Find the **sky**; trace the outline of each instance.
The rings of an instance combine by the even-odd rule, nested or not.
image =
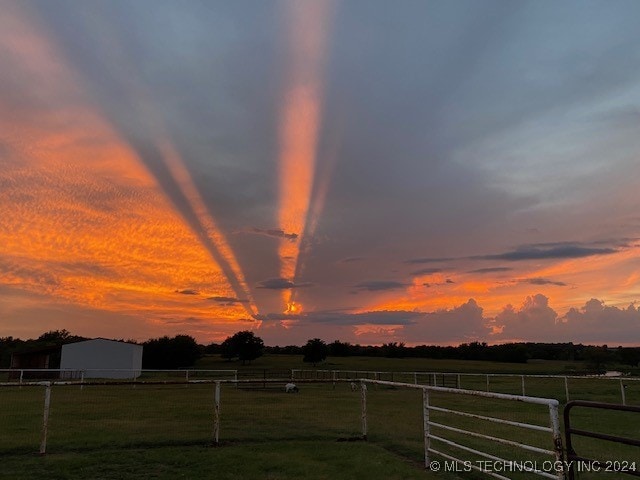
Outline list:
[[[31,339],[46,331],[63,328],[82,336],[143,340],[186,333],[203,343],[218,342],[240,330],[252,330],[269,345],[304,344],[310,337],[364,344],[403,342],[409,345],[524,341],[640,345],[640,61],[639,1],[632,1],[351,0],[59,1],[0,0],[0,275],[0,335]]]

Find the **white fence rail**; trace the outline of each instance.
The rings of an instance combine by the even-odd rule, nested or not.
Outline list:
[[[367,439],[380,426],[376,419],[377,409],[390,406],[404,408],[398,396],[403,388],[422,391],[422,419],[411,417],[410,422],[423,431],[423,438],[416,438],[417,443],[424,441],[424,459],[426,468],[430,468],[434,456],[466,464],[463,458],[436,447],[438,443],[456,449],[463,454],[473,454],[497,462],[508,462],[498,456],[484,452],[476,445],[472,446],[447,436],[447,432],[481,440],[482,444],[497,443],[508,448],[519,449],[551,457],[554,465],[562,465],[562,449],[556,400],[502,394],[368,379],[355,380],[354,384],[360,386],[360,408],[358,408],[350,380],[336,379],[337,384],[346,386],[337,391],[331,388],[332,381],[322,380],[301,380],[299,385],[316,384],[315,388],[305,387],[300,395],[288,396],[284,406],[289,400],[299,407],[306,401],[317,401],[319,396],[328,395],[339,403],[326,403],[327,414],[332,415],[330,406],[343,408],[344,420],[357,428],[353,422],[359,417],[362,438]],[[217,444],[228,434],[229,423],[222,423],[230,405],[223,412],[220,407],[224,395],[238,396],[243,394],[243,408],[254,408],[244,402],[254,396],[251,390],[221,390],[222,385],[252,384],[255,380],[202,380],[101,381],[65,381],[25,382],[21,385],[16,382],[0,383],[0,387],[13,389],[44,388],[44,401],[40,405],[41,432],[39,453],[47,453],[49,424],[66,409],[55,401],[82,400],[82,396],[74,397],[67,389],[67,395],[59,398],[52,394],[52,390],[73,386],[100,387],[135,386],[130,392],[135,392],[146,386],[156,387],[166,385],[200,385],[213,387],[212,403],[209,402],[210,442]],[[538,425],[481,414],[454,407],[449,403],[442,405],[434,401],[439,394],[454,395],[459,402],[468,408],[478,404],[477,399],[497,400],[513,402],[516,410],[521,411],[518,405],[531,404],[548,407],[548,425]],[[527,445],[527,442],[505,438],[491,431],[491,435],[470,431],[455,423],[439,422],[432,415],[443,412],[464,417],[473,421],[486,421],[515,430],[523,428],[542,432],[548,446]],[[546,478],[563,479],[564,470],[552,473],[542,471],[532,472]],[[482,471],[495,478],[508,478],[503,475],[496,474],[471,464],[471,468]],[[266,383],[277,384],[282,388],[288,379],[266,379]],[[385,394],[384,404],[376,403],[373,395]],[[389,432],[393,435],[398,426],[389,419]],[[57,424],[59,443],[61,422],[58,417]],[[344,410],[344,402],[348,399],[350,407]],[[190,396],[190,390],[184,390],[184,396]],[[98,412],[93,412],[96,417],[105,418]],[[291,415],[283,410],[282,415]],[[242,418],[249,418],[245,413]],[[329,388],[322,389],[323,384]]]
[[[144,369],[28,369],[0,369],[0,378],[5,375],[8,381],[13,380],[22,383],[35,380],[52,380],[56,379],[67,380],[76,380],[82,382],[89,379],[106,379],[106,378],[135,380],[141,377],[145,378],[157,378],[162,377],[183,379],[187,381],[194,378],[225,379],[238,380],[238,370],[204,369],[164,369],[160,370]]]
[[[480,381],[483,385],[483,390],[490,392],[497,381],[508,379],[512,380],[514,388],[518,389],[522,396],[527,396],[527,385],[536,379],[545,379],[554,380],[562,385],[564,396],[566,402],[571,401],[570,388],[572,381],[596,380],[606,382],[614,382],[619,383],[620,401],[623,405],[627,405],[627,387],[631,385],[640,390],[640,377],[621,376],[617,377],[602,375],[556,375],[492,373],[433,372],[380,371],[303,369],[291,369],[291,380],[319,378],[335,381],[345,379],[358,379],[362,378],[376,380],[399,381],[405,383],[412,382],[416,385],[425,385],[462,388],[476,390]],[[474,388],[465,387],[473,380]]]

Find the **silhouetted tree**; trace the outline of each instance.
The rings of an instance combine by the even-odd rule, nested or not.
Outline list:
[[[619,360],[621,364],[636,367],[640,366],[640,348],[618,348],[618,354]]]
[[[250,331],[240,331],[225,340],[221,345],[222,357],[228,360],[236,358],[242,361],[243,365],[262,356],[264,348],[263,340]]]
[[[329,355],[333,357],[344,357],[352,355],[352,345],[347,342],[343,342],[336,340],[328,345],[329,349]]]
[[[147,369],[163,369],[182,368],[192,366],[202,355],[201,348],[197,343],[193,337],[186,335],[178,335],[173,338],[166,336],[159,338],[149,340],[143,344],[143,368]]]
[[[382,347],[383,355],[388,358],[401,358],[405,356],[406,351],[404,342],[396,343],[398,342],[391,342],[389,343],[385,343]]]
[[[316,364],[325,360],[329,352],[329,348],[325,342],[318,338],[314,338],[307,341],[306,345],[303,348],[303,352],[304,356],[303,361],[307,363],[312,363],[315,367]]]
[[[588,346],[585,352],[584,356],[587,368],[599,374],[605,372],[607,364],[611,362],[614,358],[613,354],[609,351],[608,347],[605,345],[600,347],[596,346]]]

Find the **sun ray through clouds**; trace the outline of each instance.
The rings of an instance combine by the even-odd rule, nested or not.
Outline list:
[[[254,304],[238,261],[228,242],[207,208],[193,179],[180,154],[174,146],[158,101],[143,79],[142,72],[119,37],[118,32],[108,22],[98,18],[91,18],[93,28],[111,39],[106,47],[96,42],[94,46],[102,55],[100,60],[86,54],[63,33],[55,37],[67,58],[76,60],[75,64],[69,61],[71,68],[78,71],[87,90],[105,118],[117,133],[128,145],[155,180],[184,222],[190,229],[216,266],[220,268],[226,281],[239,299],[248,300],[240,305],[251,318],[256,314]],[[93,42],[93,31],[82,32]],[[114,101],[113,92],[118,92],[119,98]]]
[[[226,273],[228,281],[237,293],[248,302],[241,303],[252,318],[257,313],[254,301],[242,270],[234,253],[221,230],[216,223],[214,218],[209,212],[189,171],[184,164],[175,148],[168,142],[163,142],[161,149],[163,151],[166,165],[189,202],[194,213],[219,255],[216,259]]]
[[[0,173],[0,242],[4,246],[0,262],[0,283],[9,296],[23,291],[38,296],[45,305],[67,305],[128,314],[147,323],[154,319],[200,318],[203,324],[223,324],[254,315],[253,301],[236,258],[206,207],[181,157],[164,138],[158,120],[146,127],[147,137],[157,145],[154,161],[171,174],[165,176],[186,201],[176,202],[151,162],[128,136],[117,114],[101,106],[99,90],[68,58],[69,54],[54,36],[46,36],[31,16],[14,4],[0,23],[10,40],[3,44],[3,59],[14,66],[13,75],[24,80],[19,84],[9,83],[9,91],[0,95],[0,145],[3,169]],[[142,121],[153,108],[142,88],[131,81],[129,117]],[[235,302],[222,304],[214,299],[219,296],[233,297]],[[178,295],[191,290],[197,295]],[[22,95],[10,94],[13,89]]]
[[[287,3],[288,22],[289,62],[285,83],[279,129],[280,145],[280,166],[279,225],[284,232],[299,234],[296,240],[281,240],[279,251],[281,262],[281,277],[294,281],[301,249],[301,237],[304,232],[310,206],[316,168],[318,139],[322,115],[324,80],[324,70],[329,28],[333,6],[331,1],[295,2]],[[295,307],[289,291],[283,291],[283,299],[288,311]]]

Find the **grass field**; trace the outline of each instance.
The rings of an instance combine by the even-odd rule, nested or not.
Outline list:
[[[416,465],[378,446],[368,443],[352,443],[346,444],[324,441],[282,441],[266,443],[251,443],[220,448],[188,447],[182,446],[108,450],[51,454],[42,458],[10,455],[3,457],[0,479],[15,480],[52,479],[146,479],[169,480],[182,479],[257,480],[301,479],[314,480],[367,480],[376,479],[405,480],[453,479],[457,477],[438,475],[424,471]]]
[[[237,362],[229,362],[216,355],[209,355],[199,360],[194,368],[209,369],[237,369],[241,370],[270,369],[311,369],[344,370],[412,372],[416,371],[433,372],[499,373],[534,374],[567,374],[586,370],[583,362],[555,361],[531,361],[525,364],[518,364],[498,362],[443,359],[410,358],[361,357],[357,356],[345,357],[330,357],[324,362],[313,367],[308,363],[303,362],[303,357],[294,355],[265,355],[244,366]]]
[[[368,442],[337,442],[361,434],[360,392],[352,392],[346,383],[302,384],[299,395],[286,395],[279,384],[272,388],[238,388],[228,385],[222,387],[220,448],[211,448],[213,423],[213,385],[121,386],[69,386],[52,388],[47,456],[38,458],[44,387],[0,388],[0,478],[209,478],[215,470],[217,478],[338,478],[384,479],[389,478],[486,478],[478,474],[437,475],[423,470],[422,398],[419,390],[370,386],[368,393]],[[431,404],[512,420],[548,426],[548,411],[543,407],[432,393]],[[551,448],[550,434],[518,430],[435,412],[431,419],[440,423]],[[640,419],[617,414],[600,415],[582,410],[571,414],[578,426],[635,437],[640,429]],[[618,402],[619,383],[587,378],[571,385],[576,397]],[[575,445],[580,452],[606,459],[633,460],[639,450],[585,439]],[[353,363],[322,368],[375,370],[393,367],[396,372],[420,368],[419,360],[372,359],[372,365],[360,364],[362,358]],[[527,394],[563,399],[564,384],[555,379],[527,379]],[[518,377],[491,377],[492,390],[518,394],[521,387]],[[264,358],[244,370],[297,368],[286,364],[282,358]],[[506,459],[514,459],[513,447],[491,446],[488,452]],[[440,370],[472,371],[486,362],[474,362],[466,368],[454,361]],[[229,363],[210,358],[203,361],[200,368],[230,368]],[[565,372],[566,364],[535,364],[535,373],[557,369]],[[640,404],[640,383],[627,393],[628,403]],[[486,440],[467,439],[464,444],[487,451]],[[477,390],[487,387],[482,377],[467,377],[463,388],[474,388],[470,380],[478,378]],[[513,372],[518,366],[499,364],[499,373]],[[474,460],[472,454],[458,453],[459,458]],[[446,431],[448,439],[459,440],[459,436]],[[524,452],[519,459],[535,458]],[[419,370],[436,370],[431,364]],[[513,478],[532,478],[524,474]]]

